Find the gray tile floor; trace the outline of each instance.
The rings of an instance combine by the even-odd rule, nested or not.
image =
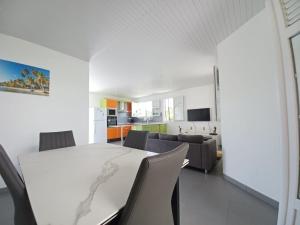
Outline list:
[[[245,192],[223,179],[221,172],[221,161],[212,173],[205,175],[203,172],[191,169],[183,169],[181,176],[181,224],[184,225],[276,225],[277,215],[277,210]],[[8,193],[0,193],[0,225],[13,225],[13,203]]]
[[[181,196],[181,224],[184,225],[276,225],[278,210],[238,188],[224,179],[222,175],[222,161],[219,161],[218,164],[210,174],[206,175],[199,171],[191,169],[183,169],[181,176],[180,190]]]

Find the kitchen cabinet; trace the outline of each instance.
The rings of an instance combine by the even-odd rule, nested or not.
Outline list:
[[[122,127],[123,131],[123,137],[127,137],[128,136],[128,132],[132,129],[132,126],[130,125],[126,126],[124,126]]]
[[[174,98],[174,120],[177,121],[183,121],[184,119],[184,97],[182,96],[178,96]]]
[[[165,124],[137,124],[133,126],[132,129],[135,130],[143,131],[147,131],[155,133],[167,133],[167,125]]]
[[[152,115],[153,117],[160,116],[161,116],[161,109],[160,100],[153,100],[152,103]]]
[[[153,100],[152,103],[152,107],[155,108],[160,108],[160,100],[156,99],[158,100]]]
[[[118,101],[118,112],[127,112],[127,102],[122,101]]]
[[[132,103],[130,102],[119,101],[118,104],[118,112],[126,112],[131,113],[132,111]]]
[[[107,128],[107,139],[110,139],[108,140],[113,139],[114,139],[115,135],[115,129],[113,128]]]
[[[130,125],[126,125],[124,126],[112,127],[108,127],[107,130],[107,139],[109,140],[120,139],[121,137],[121,128],[123,133],[123,138],[128,136],[128,132],[132,129],[132,126]]]
[[[114,99],[106,99],[106,107],[108,108],[112,108],[116,109],[118,106],[118,101]]]
[[[104,109],[108,108],[106,107],[107,105],[107,99],[101,99],[100,102],[100,108]]]
[[[167,125],[165,124],[159,124],[159,133],[164,133],[162,134],[167,133]]]
[[[146,131],[153,132],[157,133],[160,132],[159,127],[159,125],[157,124],[153,125],[144,125],[142,126],[142,130]]]
[[[132,111],[132,103],[131,102],[127,102],[127,110],[130,114]]]
[[[109,108],[116,109],[120,112],[132,112],[132,102],[122,101],[121,101],[114,99],[107,99],[105,98],[100,100],[100,108]]]
[[[109,140],[116,139],[120,138],[121,132],[120,127],[108,127],[107,130],[107,139]]]

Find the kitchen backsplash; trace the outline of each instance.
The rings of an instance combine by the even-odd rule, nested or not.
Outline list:
[[[118,124],[121,124],[128,123],[128,113],[126,112],[118,112],[117,121]]]
[[[148,118],[148,121],[149,123],[154,122],[162,122],[163,120],[162,116],[154,116],[156,117]],[[142,118],[134,117],[134,122],[137,123],[141,123],[148,122],[143,118]]]
[[[118,112],[117,121],[118,124],[124,124],[129,122],[129,114],[126,112]],[[154,116],[156,117],[148,118],[148,122],[158,122],[162,122],[163,120],[162,116]],[[142,123],[147,122],[144,118],[133,117],[132,120],[133,123]]]

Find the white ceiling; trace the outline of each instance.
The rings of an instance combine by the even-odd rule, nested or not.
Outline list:
[[[136,97],[202,85],[212,81],[212,68],[216,63],[215,51],[217,43],[223,40],[262,9],[264,8],[264,0],[50,0],[0,0],[0,32],[27,40],[62,52],[90,62],[90,91],[97,92],[102,92],[112,95],[128,97]]]

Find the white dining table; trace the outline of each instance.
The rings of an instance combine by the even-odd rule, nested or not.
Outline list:
[[[105,224],[118,214],[121,208],[125,205],[141,162],[147,156],[155,155],[156,153],[110,144],[104,143],[71,147],[54,150],[24,154],[19,156],[19,163],[37,225],[92,225]],[[185,160],[183,166],[189,162]]]

